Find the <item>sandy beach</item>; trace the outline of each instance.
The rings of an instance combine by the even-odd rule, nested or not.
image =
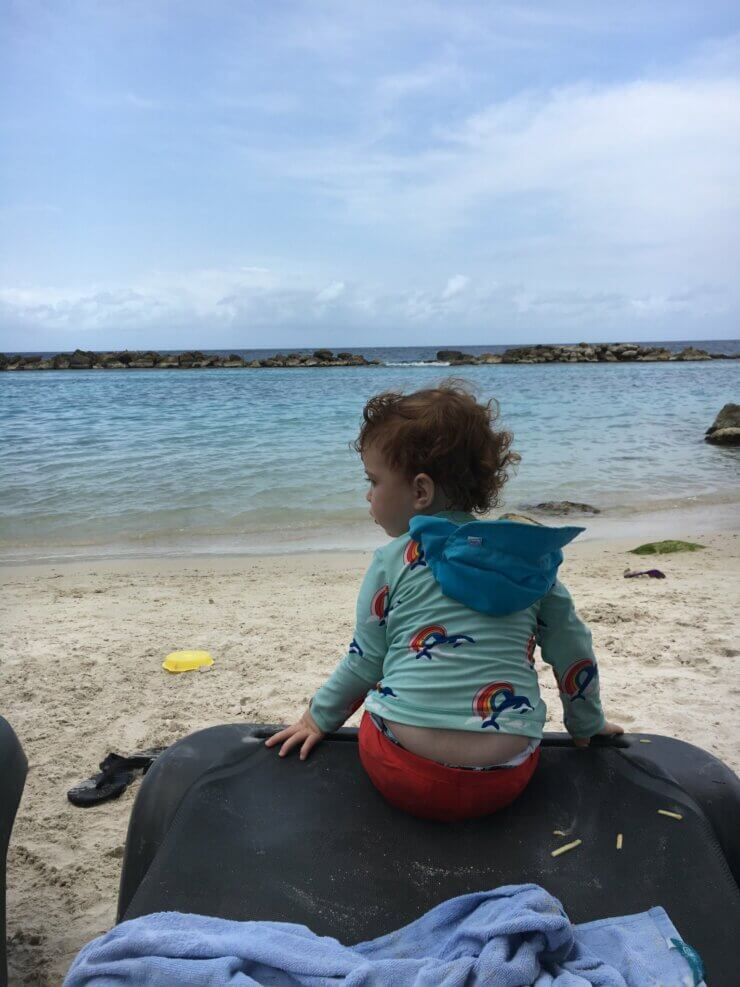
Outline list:
[[[466,832],[376,824],[366,775],[351,795],[334,760],[360,752],[337,736],[302,765],[257,746],[260,770],[307,771],[304,804],[292,777],[244,778],[244,803],[220,785],[224,731],[215,731],[217,777],[175,868],[148,869],[174,896],[173,869],[188,883],[172,908],[209,910],[197,865],[214,880],[223,911],[228,882],[245,909],[258,899],[275,919],[278,892],[339,938],[370,938],[401,920],[389,903],[456,898],[455,873],[468,892],[535,880],[560,897],[575,925],[662,906],[676,926],[635,938],[637,957],[600,926],[605,956],[641,987],[659,949],[698,978],[693,936],[717,987],[714,955],[727,960],[732,914],[719,892],[723,851],[728,786],[700,756],[704,750],[740,775],[740,184],[740,10],[727,3],[585,4],[445,2],[52,2],[10,0],[2,17],[0,231],[0,559],[0,719],[15,731],[29,766],[7,850],[5,929],[10,987],[60,987],[80,950],[115,927],[129,821],[144,784],[161,814],[168,765],[141,781],[142,766],[119,798],[80,808],[67,795],[123,758],[155,748],[191,768],[189,736],[208,727],[293,725],[351,648],[361,662],[374,657],[373,631],[401,626],[379,690],[413,755],[413,694],[443,696],[422,718],[444,724],[460,689],[466,726],[490,739],[541,720],[531,661],[547,708],[546,732],[564,734],[560,688],[529,627],[482,625],[428,600],[434,587],[401,585],[387,565],[360,613],[369,635],[354,634],[357,596],[374,552],[420,512],[464,507],[486,522],[517,514],[547,526],[580,528],[558,573],[592,635],[596,664],[561,632],[571,618],[540,612],[569,709],[585,709],[598,684],[606,719],[635,735],[625,751],[570,748],[568,734],[548,745],[528,800],[481,823],[481,845]],[[657,805],[650,828],[641,798],[685,797],[629,753],[676,764],[687,752],[656,736],[694,744],[706,819]],[[490,565],[488,533],[460,532],[446,582],[429,543],[402,563],[481,606],[478,579],[456,565],[469,553],[479,573]],[[568,933],[544,902],[529,909],[548,926],[510,967],[551,967]],[[394,753],[461,813],[472,772],[454,778]],[[536,581],[503,538],[496,604]],[[489,750],[463,765],[502,768],[481,777],[494,789],[513,789],[516,779]],[[213,666],[175,674],[162,665],[176,651],[208,651]],[[500,948],[475,932],[477,917],[453,933],[474,945],[477,970]],[[637,546],[666,540],[699,543],[697,551],[634,555]],[[340,929],[342,886],[363,912]],[[720,845],[679,844],[712,824]],[[426,739],[445,763],[459,736]],[[296,844],[280,843],[276,817],[299,827]],[[313,892],[304,859],[317,862],[327,887]],[[431,688],[420,670],[455,655]],[[596,855],[616,825],[615,859]],[[17,774],[0,750],[0,783]],[[627,571],[653,569],[665,578],[624,578]],[[497,640],[514,655],[510,664],[496,660]],[[394,960],[412,952],[389,935]],[[258,889],[254,854],[266,865]],[[520,543],[542,544],[531,527]],[[345,724],[359,727],[363,706]]]
[[[291,722],[344,653],[352,632],[356,594],[369,552],[247,557],[106,561],[2,569],[3,656],[0,671],[1,710],[17,731],[29,760],[28,780],[11,841],[8,865],[8,929],[11,984],[58,985],[81,945],[113,926],[126,826],[139,782],[120,799],[84,812],[67,803],[66,789],[91,774],[107,752],[129,753],[152,746],[168,745],[188,733],[219,722]],[[702,552],[643,558],[627,553],[640,542],[635,538],[586,541],[569,546],[561,575],[593,633],[607,715],[631,730],[670,735],[706,748],[737,770],[740,686],[737,602],[740,589],[740,543],[737,529],[717,533],[693,524],[670,535],[707,545]],[[208,674],[169,675],[160,666],[168,651],[198,647],[211,651],[216,664]],[[561,729],[559,701],[549,669],[540,662],[542,690],[550,711],[548,729]],[[666,572],[666,580],[622,578],[624,570],[656,567]]]

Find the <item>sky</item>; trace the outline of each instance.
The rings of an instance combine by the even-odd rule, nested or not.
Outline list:
[[[0,350],[308,347],[737,338],[740,333],[740,4],[713,0],[636,2],[445,0],[0,0]]]

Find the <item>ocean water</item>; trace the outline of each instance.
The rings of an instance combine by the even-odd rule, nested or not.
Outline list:
[[[504,490],[500,510],[520,509],[543,500],[576,500],[601,508],[601,518],[623,519],[676,503],[734,505],[740,488],[740,451],[705,444],[703,434],[725,402],[740,400],[740,363],[734,360],[689,363],[513,365],[450,368],[420,362],[434,358],[437,349],[357,350],[391,365],[374,368],[241,369],[23,372],[0,374],[0,418],[2,433],[0,504],[0,562],[125,555],[263,552],[376,546],[384,537],[368,516],[362,466],[350,443],[356,436],[365,400],[386,389],[410,390],[434,384],[452,373],[473,383],[482,399],[497,398],[502,425],[513,431],[522,462]],[[740,351],[737,340],[693,345],[728,353]],[[463,348],[468,352],[501,351],[494,346]]]

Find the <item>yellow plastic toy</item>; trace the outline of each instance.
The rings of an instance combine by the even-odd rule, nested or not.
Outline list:
[[[214,664],[214,660],[208,652],[202,651],[196,651],[184,650],[175,652],[168,654],[161,666],[166,670],[172,673],[177,673],[204,668],[208,668]]]

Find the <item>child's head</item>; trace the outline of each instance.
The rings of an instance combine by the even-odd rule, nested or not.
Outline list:
[[[508,469],[521,458],[509,449],[514,436],[509,432],[492,428],[498,417],[498,404],[492,400],[484,404],[478,403],[463,381],[448,380],[434,387],[407,394],[385,392],[370,399],[363,410],[363,423],[354,447],[361,455],[370,484],[367,496],[371,514],[390,536],[395,537],[407,531],[410,518],[417,514],[432,514],[442,510],[455,510],[484,514],[498,503],[498,495],[508,476]]]

